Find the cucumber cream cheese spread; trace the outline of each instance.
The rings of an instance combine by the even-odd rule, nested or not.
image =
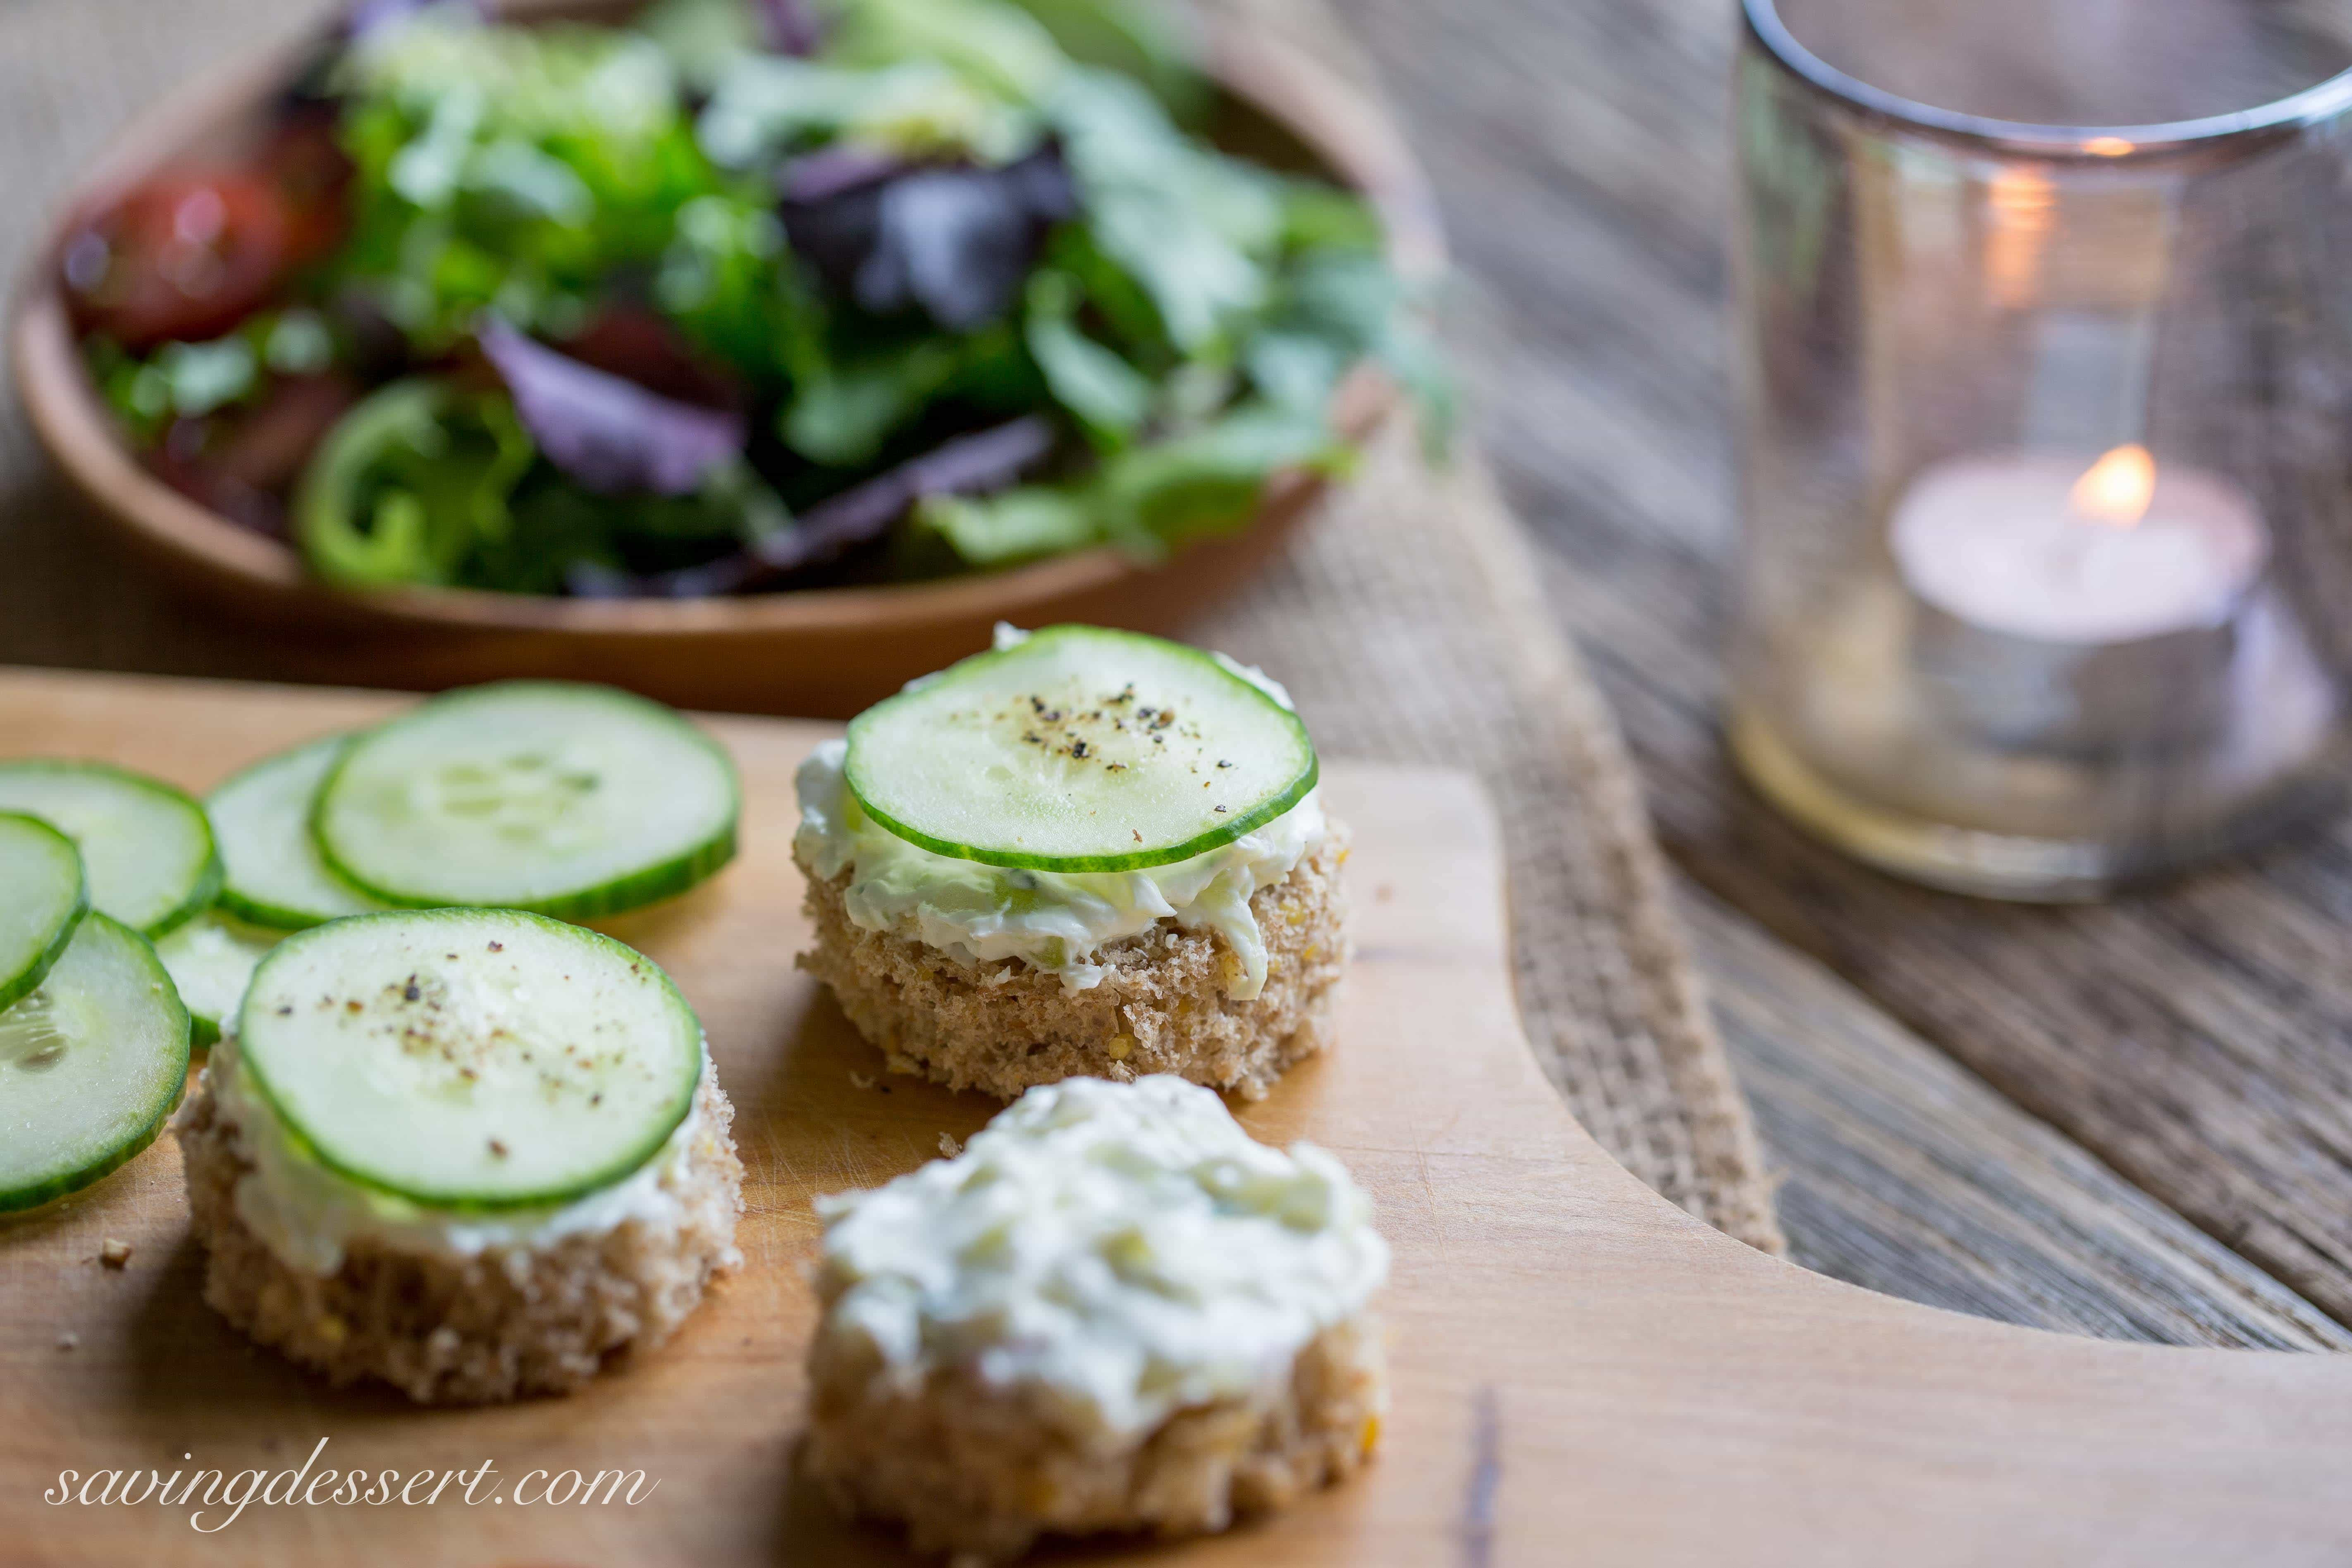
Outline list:
[[[566,1202],[546,1206],[478,1213],[435,1210],[357,1184],[325,1167],[298,1144],[239,1069],[236,1041],[226,1036],[215,1046],[208,1067],[218,1115],[236,1127],[241,1151],[253,1166],[237,1183],[234,1197],[239,1219],[288,1267],[326,1276],[341,1268],[347,1244],[362,1237],[402,1251],[470,1257],[497,1247],[544,1247],[578,1233],[604,1233],[633,1218],[656,1229],[679,1227],[687,1211],[679,1193],[691,1183],[688,1166],[698,1140],[709,1137],[698,1098],[667,1142],[628,1177]],[[702,1069],[706,1079],[711,1070],[706,1049]]]
[[[797,772],[796,785],[802,816],[794,846],[820,879],[852,872],[843,902],[847,918],[860,928],[908,936],[968,964],[1015,958],[1060,978],[1066,991],[1091,990],[1111,972],[1092,961],[1102,948],[1172,918],[1183,929],[1213,931],[1224,938],[1241,969],[1225,988],[1238,1001],[1258,996],[1268,972],[1264,938],[1249,906],[1256,890],[1281,882],[1325,841],[1328,829],[1317,788],[1276,819],[1206,853],[1175,863],[1127,871],[1065,873],[1002,867],[941,855],[902,838],[867,817],[845,783],[845,742],[824,742]],[[1287,693],[1261,672],[1218,657],[1220,663],[1289,706]],[[997,647],[1014,646],[1028,634],[1000,625]]]
[[[1335,1156],[1304,1142],[1281,1152],[1249,1138],[1213,1092],[1166,1075],[1122,1084],[1082,1077],[1029,1089],[951,1160],[936,1161],[878,1189],[818,1199],[825,1226],[819,1288],[830,1305],[824,1332],[866,1339],[891,1374],[917,1384],[934,1369],[965,1367],[992,1387],[1035,1386],[1051,1399],[1063,1425],[1110,1446],[1154,1427],[1180,1408],[1279,1387],[1297,1353],[1319,1332],[1360,1313],[1386,1278],[1390,1253],[1371,1225],[1370,1203]]]

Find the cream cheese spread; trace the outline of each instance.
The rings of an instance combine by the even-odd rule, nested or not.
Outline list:
[[[668,1140],[646,1163],[618,1182],[559,1205],[476,1214],[436,1210],[361,1185],[325,1167],[296,1142],[241,1071],[234,1037],[226,1036],[215,1045],[206,1068],[219,1117],[235,1126],[241,1152],[253,1166],[237,1183],[234,1198],[239,1219],[288,1267],[319,1276],[340,1268],[348,1244],[362,1238],[398,1251],[472,1257],[495,1247],[547,1247],[573,1234],[607,1232],[634,1218],[654,1228],[674,1229],[685,1223],[689,1160],[698,1142],[711,1136],[698,1100]],[[707,1079],[711,1069],[706,1047],[702,1069]]]
[[[1371,1226],[1371,1204],[1334,1156],[1303,1142],[1281,1152],[1251,1140],[1213,1092],[1170,1076],[1150,1076],[1127,1084],[1081,1078],[1029,1089],[950,1160],[936,1161],[880,1188],[817,1199],[825,1226],[819,1285],[830,1307],[822,1332],[868,1341],[889,1375],[915,1387],[939,1368],[964,1367],[991,1387],[1034,1394],[1080,1439],[1111,1448],[1153,1428],[1177,1410],[1219,1398],[1270,1394],[1286,1380],[1297,1354],[1320,1331],[1359,1313],[1387,1277],[1389,1249]]]
[[[1222,935],[1239,964],[1225,988],[1237,1000],[1257,997],[1268,973],[1265,940],[1249,906],[1256,890],[1283,881],[1329,834],[1318,787],[1281,816],[1219,847],[1179,862],[1129,871],[1063,873],[997,867],[940,854],[899,837],[866,816],[845,784],[845,742],[823,742],[795,774],[802,818],[794,847],[821,879],[852,873],[843,901],[847,919],[861,928],[908,937],[970,964],[1014,958],[1059,977],[1067,992],[1092,989],[1111,973],[1093,961],[1105,946],[1151,929],[1160,919]],[[1260,672],[1217,656],[1221,663],[1289,706],[1288,693]],[[1026,634],[1000,626],[996,646],[1010,647]]]
[[[970,1368],[990,1387],[1040,1394],[1070,1433],[1115,1447],[1192,1405],[1278,1390],[1307,1340],[1361,1311],[1388,1277],[1388,1247],[1371,1226],[1371,1201],[1332,1155],[1304,1142],[1276,1151],[1244,1131],[1214,1092],[1163,1074],[1127,1084],[1076,1079],[1029,1089],[953,1159],[939,1159],[884,1187],[815,1199],[826,1229],[818,1287],[830,1306],[823,1333],[866,1337],[890,1374],[916,1387],[936,1368]]]

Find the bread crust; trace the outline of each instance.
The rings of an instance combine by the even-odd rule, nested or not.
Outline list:
[[[703,1131],[689,1149],[680,1190],[686,1215],[676,1228],[627,1220],[605,1232],[572,1234],[545,1247],[497,1247],[469,1257],[406,1251],[359,1237],[333,1274],[316,1275],[289,1266],[242,1221],[234,1201],[237,1182],[252,1169],[234,1126],[219,1115],[208,1068],[177,1122],[195,1235],[207,1249],[205,1300],[247,1335],[341,1385],[369,1379],[388,1383],[425,1404],[477,1404],[575,1390],[619,1352],[660,1343],[695,1310],[714,1276],[739,1262],[733,1243],[743,1173],[730,1132],[733,1107],[708,1071],[697,1096]]]
[[[1261,1098],[1288,1067],[1329,1046],[1334,996],[1349,952],[1339,873],[1348,852],[1346,829],[1333,822],[1328,837],[1282,881],[1258,889],[1250,901],[1268,954],[1268,976],[1258,997],[1237,1001],[1226,990],[1240,963],[1222,935],[1181,928],[1172,919],[1102,948],[1093,961],[1111,973],[1090,990],[1066,991],[1058,976],[1016,958],[969,964],[897,931],[870,931],[850,921],[844,904],[853,871],[821,879],[809,868],[805,905],[817,942],[798,962],[826,983],[860,1034],[882,1051],[890,1069],[1012,1099],[1035,1085],[1083,1075],[1124,1081],[1162,1072],[1250,1099]]]
[[[1038,1389],[992,1387],[968,1367],[943,1369],[915,1388],[891,1375],[864,1339],[820,1331],[811,1352],[811,1426],[800,1458],[806,1470],[848,1513],[905,1522],[916,1549],[1000,1563],[1021,1555],[1041,1536],[1143,1531],[1169,1538],[1222,1531],[1237,1518],[1271,1510],[1355,1472],[1373,1451],[1388,1390],[1378,1320],[1364,1312],[1325,1329],[1297,1352],[1286,1378],[1245,1398],[1227,1398],[1180,1410],[1153,1429],[1110,1448],[1064,1429]]]

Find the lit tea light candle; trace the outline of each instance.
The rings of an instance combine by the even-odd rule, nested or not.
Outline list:
[[[2057,749],[2156,749],[2210,733],[2227,704],[2235,618],[2268,563],[2271,537],[2244,489],[2206,470],[2158,465],[2143,446],[2117,447],[2084,469],[2079,460],[2023,453],[1958,459],[1931,468],[1906,491],[1889,521],[1889,544],[1900,576],[1918,604],[1914,648],[1925,674],[1974,730],[2004,744]]]

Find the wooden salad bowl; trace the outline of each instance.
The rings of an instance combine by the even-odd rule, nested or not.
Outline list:
[[[835,587],[697,600],[589,600],[448,588],[341,589],[312,578],[292,546],[230,521],[167,486],[132,456],[85,369],[58,286],[57,260],[71,219],[165,165],[227,155],[256,132],[270,92],[289,75],[293,53],[280,49],[168,97],[135,123],[64,200],[17,292],[10,331],[11,360],[34,431],[76,489],[136,557],[191,601],[282,635],[286,674],[424,689],[518,675],[610,681],[679,704],[740,710],[846,716],[915,677],[985,647],[996,621],[1030,626],[1069,620],[1169,631],[1264,567],[1313,512],[1328,482],[1306,473],[1276,475],[1246,527],[1150,563],[1108,545],[1006,570],[913,584]],[[1430,278],[1444,265],[1444,243],[1425,177],[1387,121],[1359,92],[1292,47],[1253,27],[1223,26],[1210,37],[1209,72],[1240,116],[1297,145],[1329,174],[1370,199],[1383,219],[1394,264],[1410,278]],[[1366,368],[1344,384],[1334,412],[1340,431],[1361,441],[1397,410],[1394,388]],[[504,14],[626,15],[628,5],[585,7],[518,0]]]

